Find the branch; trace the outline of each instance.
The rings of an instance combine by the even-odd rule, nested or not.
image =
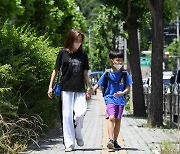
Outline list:
[[[151,0],[146,0],[147,4],[148,7],[153,18],[155,18],[155,14],[156,12],[152,4]]]

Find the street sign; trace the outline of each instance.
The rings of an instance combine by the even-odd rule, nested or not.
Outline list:
[[[140,57],[140,65],[143,66],[151,66],[151,62],[149,57],[148,57],[142,56],[144,57]]]

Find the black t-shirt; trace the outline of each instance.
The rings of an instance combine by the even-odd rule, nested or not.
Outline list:
[[[62,69],[61,68],[62,73],[61,80],[62,89],[63,91],[80,92],[84,92],[85,90],[85,83],[84,74],[84,70],[89,70],[89,64],[87,54],[84,52],[76,51],[78,52],[70,53],[65,50],[61,50],[58,55],[57,58],[55,68],[56,69],[60,70],[61,67]],[[62,64],[62,68],[61,66]]]

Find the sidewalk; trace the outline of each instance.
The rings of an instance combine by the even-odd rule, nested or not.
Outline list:
[[[105,114],[105,105],[100,91],[98,91],[97,95],[92,95],[92,99],[88,103],[88,109],[84,121],[83,133],[85,145],[82,147],[78,147],[77,144],[74,151],[70,153],[81,154],[85,153],[96,154],[106,154],[110,153],[121,154],[159,154],[159,144],[165,140],[169,140],[174,143],[178,143],[180,149],[180,131],[174,130],[157,129],[153,128],[147,128],[146,125],[147,119],[139,118],[128,115],[125,111],[123,118],[122,117],[121,134],[119,135],[118,142],[122,145],[122,150],[118,151],[114,151],[107,149],[106,145],[108,141],[107,126],[104,114]],[[39,147],[33,145],[25,152],[22,153],[24,154],[64,154],[64,147],[62,143],[62,137],[60,133],[59,129],[55,128],[56,129],[50,131],[45,138],[39,141]]]

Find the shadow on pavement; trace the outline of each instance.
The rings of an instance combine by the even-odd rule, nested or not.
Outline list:
[[[34,143],[30,145],[26,151],[24,152],[22,152],[22,154],[27,152],[28,151],[41,151],[46,150],[53,147],[54,145],[59,144],[63,144],[63,140],[62,131],[58,128],[60,127],[58,127],[54,129],[49,132],[48,135],[47,135],[43,138],[40,139],[37,144]]]
[[[127,148],[123,148],[120,150],[133,151],[144,151],[144,150],[136,148],[126,147]]]
[[[135,116],[131,114],[124,113],[123,116],[123,117],[127,117],[135,119],[142,119],[147,120],[147,117],[141,117]]]
[[[80,149],[76,148],[75,151],[101,151],[103,149],[101,148],[82,148]]]
[[[106,149],[106,150],[108,150],[108,152],[116,152],[116,151],[126,150],[126,151],[141,151],[141,152],[145,150],[142,150],[143,149],[131,148],[131,147],[127,147],[127,148],[121,148],[121,149],[117,149],[115,150],[115,149],[110,150],[110,149]],[[104,150],[105,150],[105,149]]]

